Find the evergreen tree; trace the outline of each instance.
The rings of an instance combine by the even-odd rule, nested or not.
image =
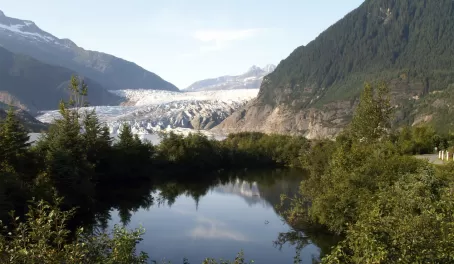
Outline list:
[[[83,124],[83,128],[84,132],[82,136],[85,146],[85,150],[87,157],[88,162],[93,165],[96,175],[96,179],[93,179],[94,182],[98,182],[108,170],[112,138],[110,137],[110,133],[108,127],[102,125],[99,120],[94,110],[90,111],[86,111],[84,117]]]
[[[70,205],[79,204],[90,201],[94,191],[93,190],[92,178],[94,174],[93,165],[88,161],[86,145],[86,139],[81,133],[82,127],[80,121],[80,109],[85,103],[84,99],[87,87],[83,82],[79,82],[78,78],[73,76],[69,87],[70,93],[70,100],[66,103],[62,101],[59,107],[59,111],[61,115],[61,119],[56,120],[42,140],[37,144],[37,152],[40,153],[45,165],[43,173],[57,190],[59,194],[65,197],[65,202]],[[89,130],[90,137],[94,133],[91,126]],[[91,119],[88,123],[96,123]]]
[[[137,145],[137,139],[132,132],[131,127],[127,124],[123,124],[121,131],[119,135],[119,140],[116,146],[122,148],[131,148]]]
[[[24,164],[20,164],[25,159],[28,154],[28,147],[30,146],[28,132],[24,127],[19,121],[16,116],[12,107],[9,108],[6,118],[0,127],[0,149],[2,150],[0,153],[0,170],[5,170],[13,172],[18,172],[16,171],[21,170]]]

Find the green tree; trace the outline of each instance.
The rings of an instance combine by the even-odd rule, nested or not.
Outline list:
[[[29,162],[25,162],[28,157],[29,151],[28,149],[30,145],[28,132],[20,122],[17,118],[12,107],[10,107],[7,113],[7,115],[0,127],[0,149],[2,150],[0,154],[0,170],[4,170],[8,171],[13,172],[23,171],[24,166]]]
[[[389,140],[389,127],[391,111],[387,88],[382,84],[376,89],[367,83],[351,124],[344,133],[339,136],[331,150],[324,154],[329,156],[319,160],[307,159],[306,164],[311,172],[310,177],[301,183],[301,196],[293,201],[293,207],[287,214],[289,221],[296,221],[306,219],[327,226],[330,231],[337,233],[344,233],[347,227],[358,220],[358,215],[363,205],[368,203],[368,199],[384,184],[390,184],[401,171],[413,172],[419,168],[419,163],[415,159],[400,156],[398,149]],[[317,151],[323,150],[323,145],[316,144],[313,149]]]
[[[0,233],[0,263],[23,264],[87,263],[98,264],[104,263],[111,264],[138,264],[147,262],[148,256],[142,252],[136,255],[136,245],[141,241],[144,230],[140,229],[129,231],[118,226],[114,227],[112,234],[102,233],[98,235],[84,233],[83,229],[78,229],[75,238],[71,238],[71,232],[67,227],[68,221],[74,216],[75,210],[60,211],[61,198],[56,198],[54,205],[43,201],[35,201],[30,205],[24,221],[20,222],[18,217],[13,217],[15,224],[10,227],[1,225],[5,232]]]
[[[323,263],[412,263],[454,263],[454,220],[452,216],[454,209],[454,200],[452,194],[453,185],[445,182],[434,173],[434,168],[428,165],[425,169],[413,174],[403,174],[391,185],[384,186],[381,191],[370,197],[371,202],[366,205],[364,210],[360,212],[359,220],[350,226],[345,240],[338,245],[329,256],[324,259]]]
[[[390,102],[389,89],[385,83],[380,83],[374,86],[370,84],[366,83],[362,95],[361,93],[360,101],[355,111],[350,127],[350,131],[356,139],[369,143],[383,138],[390,132],[392,109]]]
[[[94,174],[94,165],[89,162],[87,157],[86,142],[81,132],[83,128],[81,124],[80,108],[85,104],[84,98],[86,95],[86,86],[83,82],[79,82],[77,77],[73,76],[69,87],[70,93],[70,99],[68,103],[62,101],[59,106],[59,111],[61,118],[55,121],[51,126],[48,131],[37,144],[36,151],[45,165],[40,176],[46,178],[46,181],[56,188],[59,194],[65,197],[65,202],[71,207],[81,204],[89,204],[94,194],[94,187],[92,183],[92,178]]]
[[[132,132],[130,125],[126,124],[123,124],[119,136],[119,140],[116,144],[117,147],[125,149],[130,148],[132,148],[140,144],[140,141]]]
[[[110,164],[110,157],[112,141],[108,127],[102,125],[99,120],[94,109],[93,111],[85,111],[83,122],[83,129],[82,138],[84,142],[86,155],[87,155],[87,161],[94,167],[96,178],[92,180],[97,183],[101,178],[105,177],[104,173],[108,172],[108,168]]]
[[[124,124],[117,141],[113,147],[114,152],[109,175],[110,177],[114,177],[120,183],[125,180],[129,180],[136,178],[150,177],[150,175],[144,175],[152,165],[152,158],[154,154],[154,147],[150,143],[141,141],[138,136],[133,134],[130,125]]]

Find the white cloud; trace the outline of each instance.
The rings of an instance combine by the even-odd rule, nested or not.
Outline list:
[[[239,232],[233,230],[228,228],[226,223],[220,221],[215,219],[206,218],[202,216],[198,216],[196,220],[198,222],[197,226],[192,229],[188,234],[195,239],[199,238],[210,239],[232,240],[237,241],[248,241],[247,237]]]
[[[194,239],[202,238],[203,239],[217,239],[221,240],[246,241],[250,241],[247,236],[229,227],[227,223],[214,218],[206,217],[193,212],[183,211],[177,209],[173,211],[186,216],[192,216],[195,221],[196,221],[196,225],[186,234]]]
[[[183,54],[182,57],[193,57],[211,52],[225,49],[232,45],[232,43],[250,38],[255,37],[264,32],[268,29],[260,28],[250,28],[252,29],[230,30],[198,30],[192,33],[192,37],[199,42],[198,50]]]

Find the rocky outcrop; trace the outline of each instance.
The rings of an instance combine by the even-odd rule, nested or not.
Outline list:
[[[338,134],[349,122],[352,109],[349,102],[341,102],[331,105],[323,110],[313,108],[303,109],[295,113],[294,111],[284,104],[274,107],[254,101],[245,107],[237,111],[230,116],[219,125],[213,129],[214,132],[225,133],[230,133],[250,131],[297,135],[303,135],[310,139],[319,138],[328,138]]]
[[[454,38],[454,3],[448,0],[431,1],[419,0],[366,0],[358,7],[318,36],[315,40],[294,50],[287,58],[281,61],[274,71],[263,79],[257,99],[228,118],[214,130],[223,132],[254,131],[304,135],[310,138],[334,136],[348,124],[365,82],[385,81],[392,91],[391,100],[396,111],[395,124],[417,124],[423,122],[438,123],[437,127],[446,126],[446,122],[454,125],[451,117],[441,106],[447,105],[449,93],[433,101],[432,105],[426,103],[429,93],[454,87],[454,72],[452,68],[454,61],[452,45]],[[439,113],[432,118],[427,118],[433,113]]]

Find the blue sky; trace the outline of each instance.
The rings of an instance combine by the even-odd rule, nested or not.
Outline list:
[[[253,65],[277,64],[284,59],[297,47],[308,43],[324,30],[361,4],[363,0],[215,0],[90,0],[0,0],[0,8],[7,16],[34,21],[42,29],[60,38],[69,38],[85,49],[101,51],[132,61],[148,70],[152,71],[181,88],[185,88],[195,81],[208,78],[242,73]]]

